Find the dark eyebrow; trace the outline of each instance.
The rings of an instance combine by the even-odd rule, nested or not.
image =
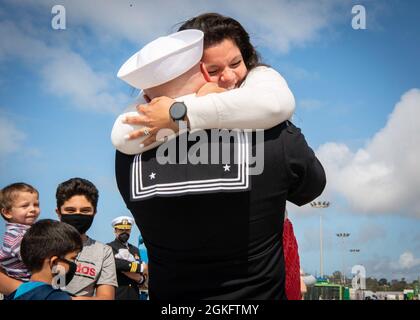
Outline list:
[[[206,65],[206,68],[217,68],[220,66],[213,64],[209,64],[211,65]]]
[[[242,60],[242,56],[240,55],[239,55],[235,57],[230,61],[241,60]]]

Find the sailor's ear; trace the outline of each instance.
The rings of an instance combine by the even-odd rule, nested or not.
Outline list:
[[[144,94],[143,96],[147,103],[150,103],[151,101],[151,99],[147,96],[149,95]]]
[[[200,67],[201,73],[202,73],[204,77],[207,82],[211,82],[211,80],[209,74],[205,65],[203,62],[200,62]]]

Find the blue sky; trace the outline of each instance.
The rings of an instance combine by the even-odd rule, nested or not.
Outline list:
[[[420,154],[418,127],[420,123],[420,4],[416,1],[357,1],[367,9],[366,30],[354,30],[351,25],[353,1],[260,1],[185,1],[60,1],[66,10],[66,30],[54,30],[51,26],[53,1],[18,1],[0,0],[0,187],[18,181],[28,182],[40,190],[41,218],[55,218],[55,189],[60,182],[76,176],[86,178],[95,183],[100,191],[98,214],[89,235],[105,243],[113,239],[111,220],[117,216],[129,214],[116,188],[113,165],[114,153],[109,136],[115,117],[133,98],[131,90],[115,76],[122,63],[148,41],[176,30],[176,24],[197,14],[211,11],[233,16],[245,26],[264,60],[284,76],[296,98],[297,106],[294,121],[303,131],[308,141],[322,161],[327,171],[328,185],[320,199],[332,201],[330,208],[323,210],[324,240],[324,266],[326,274],[342,268],[344,255],[346,273],[350,276],[350,267],[357,263],[366,265],[367,276],[415,279],[420,276],[420,172],[417,164]],[[319,211],[307,206],[300,208],[287,205],[299,244],[302,266],[306,272],[319,273]],[[351,232],[342,252],[336,232]],[[349,248],[359,248],[361,253],[350,255]],[[0,234],[4,233],[4,224],[0,222]]]

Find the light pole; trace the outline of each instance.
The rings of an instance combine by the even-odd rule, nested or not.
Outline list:
[[[360,249],[356,248],[358,249],[351,249],[349,250],[350,252],[355,254],[360,252]]]
[[[338,233],[336,234],[338,238],[342,239],[342,281],[345,286],[345,262],[344,251],[345,253],[344,246],[344,239],[350,236],[350,233]]]
[[[323,264],[323,243],[322,224],[322,211],[320,214],[320,276],[322,279],[324,275]],[[310,203],[311,207],[319,209],[319,208],[324,209],[324,208],[328,208],[330,204],[330,202],[326,201],[315,201]]]

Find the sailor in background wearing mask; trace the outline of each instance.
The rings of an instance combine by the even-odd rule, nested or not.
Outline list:
[[[146,265],[141,260],[139,250],[138,248],[128,243],[131,232],[132,226],[134,222],[133,218],[125,216],[120,216],[112,221],[112,227],[114,228],[115,240],[107,244],[113,249],[117,273],[118,288],[116,290],[115,300],[140,300],[139,287],[145,283],[146,279]]]

